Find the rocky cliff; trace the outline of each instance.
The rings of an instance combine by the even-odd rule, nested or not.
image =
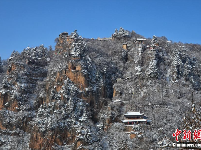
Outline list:
[[[201,86],[200,79],[201,72],[200,67],[201,61],[199,57],[201,46],[193,44],[187,44],[170,42],[164,37],[155,37],[146,39],[140,35],[120,28],[120,31],[116,30],[111,39],[98,40],[96,39],[86,39],[79,36],[76,30],[71,34],[65,32],[60,34],[56,41],[55,51],[49,50],[42,45],[38,47],[24,49],[22,53],[14,52],[4,65],[0,64],[2,69],[0,73],[3,78],[0,90],[0,148],[5,149],[94,149],[159,149],[164,140],[175,141],[171,134],[178,128],[190,127],[195,128],[200,125],[199,114],[199,109],[201,104],[199,99]],[[128,135],[125,131],[126,129],[122,121],[124,114],[129,111],[139,111],[144,113],[151,121],[151,125],[141,125],[135,133]],[[193,121],[188,117],[192,114],[196,114],[197,118]]]

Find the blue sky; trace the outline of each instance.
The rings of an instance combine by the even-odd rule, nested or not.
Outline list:
[[[46,48],[50,45],[55,46],[54,40],[60,33],[65,31],[70,33],[77,29],[80,35],[87,38],[110,37],[116,28],[118,29],[122,27],[127,30],[132,31],[132,30],[146,37],[152,37],[152,35],[161,36],[166,36],[170,40],[177,42],[180,41],[184,43],[197,43],[201,44],[201,0],[102,0],[100,1],[92,0],[16,0],[0,0],[0,56],[4,59],[9,58],[13,50],[21,52],[25,48],[28,46],[33,47],[43,44]]]

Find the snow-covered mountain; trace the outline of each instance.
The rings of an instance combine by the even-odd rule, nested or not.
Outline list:
[[[0,64],[0,149],[84,149],[101,149],[105,150],[120,149],[160,149],[166,141],[175,142],[175,138],[172,135],[176,129],[191,129],[192,131],[200,127],[200,99],[201,60],[199,56],[201,53],[201,45],[195,44],[187,44],[168,41],[166,37],[160,37],[146,38],[132,31],[132,32],[120,28],[109,38],[88,39],[80,37],[76,30],[70,34],[66,32],[61,33],[56,40],[55,50],[49,50],[42,45],[34,48],[27,47],[22,53],[13,52],[8,60]],[[138,124],[138,129],[133,129],[133,136],[126,132],[125,124],[122,121],[126,112],[143,112],[151,122],[150,124]]]

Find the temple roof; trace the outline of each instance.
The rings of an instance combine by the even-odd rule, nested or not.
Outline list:
[[[130,116],[140,116],[145,115],[140,113],[141,112],[128,112],[124,115],[127,116],[125,115]]]
[[[130,122],[147,122],[147,119],[125,119],[127,120],[122,120],[123,123]]]

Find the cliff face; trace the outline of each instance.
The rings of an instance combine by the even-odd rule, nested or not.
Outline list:
[[[74,33],[68,38],[72,39],[70,43],[66,43],[65,39],[60,39],[58,44],[64,48],[57,53],[52,58],[52,60],[49,65],[49,68],[47,77],[44,82],[38,85],[37,89],[39,93],[36,99],[35,108],[38,110],[35,117],[32,120],[31,124],[34,128],[31,133],[30,143],[29,146],[34,149],[49,148],[53,147],[56,145],[75,144],[74,148],[78,147],[82,144],[83,145],[87,145],[89,139],[93,141],[88,134],[93,135],[90,131],[86,131],[86,126],[92,127],[96,129],[95,124],[89,125],[87,119],[97,123],[98,119],[98,113],[101,108],[102,103],[101,98],[107,98],[107,91],[105,91],[105,80],[91,60],[85,53],[84,55],[85,48],[85,44],[82,38]],[[83,135],[81,139],[79,138],[80,134],[78,134],[82,128],[84,130],[81,132],[88,132]],[[47,116],[45,115],[47,112]],[[54,62],[59,61],[56,63]]]
[[[35,112],[34,111],[34,105],[36,96],[36,92],[35,90],[39,81],[42,81],[47,75],[47,59],[46,61],[47,53],[47,49],[42,46],[34,48],[27,48],[20,54],[14,51],[8,61],[8,68],[2,84],[2,87],[0,93],[0,108],[1,110],[0,115],[1,129],[6,129],[5,133],[9,134],[9,132],[15,132],[17,129],[21,132],[25,132],[30,133],[30,128],[29,124],[30,120],[34,117]],[[23,135],[19,135],[15,135],[23,137]],[[24,147],[26,145],[26,141],[25,143]]]
[[[43,45],[35,48],[27,48],[20,54],[14,51],[8,61],[8,65],[0,90],[0,147],[3,149],[95,149],[132,149],[136,148],[141,149],[155,149],[160,148],[158,144],[165,136],[173,141],[172,134],[176,128],[180,128],[184,124],[189,127],[193,122],[182,118],[191,113],[191,105],[195,106],[192,113],[199,112],[200,103],[199,99],[200,95],[200,77],[201,73],[200,66],[200,58],[196,57],[200,52],[201,46],[188,44],[176,43],[169,43],[165,37],[158,38],[154,36],[153,39],[145,39],[134,32],[130,33],[122,28],[112,35],[112,39],[97,40],[93,39],[84,39],[75,31],[70,35],[65,32],[60,34],[54,51],[48,51]],[[122,120],[126,111],[139,111],[144,113],[151,121],[151,125],[140,125],[140,128],[128,136]],[[194,127],[200,125],[199,120]],[[195,57],[191,52],[195,53]]]

